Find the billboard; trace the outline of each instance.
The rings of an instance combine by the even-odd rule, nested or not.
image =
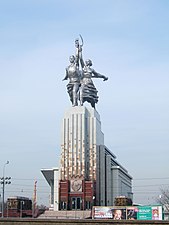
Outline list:
[[[100,206],[94,206],[92,212],[92,218],[95,219],[100,219],[104,218],[104,219],[123,220],[162,220],[163,218],[163,209],[161,205],[155,205],[151,206],[104,206],[106,207]]]
[[[162,206],[141,206],[137,208],[139,209],[137,219],[140,220],[162,220],[163,218]]]
[[[109,207],[93,207],[94,213],[93,215],[94,219],[107,218],[112,218],[112,209]]]

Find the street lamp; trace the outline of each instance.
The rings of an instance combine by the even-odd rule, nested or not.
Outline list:
[[[5,166],[10,163],[9,162],[8,160],[4,165],[3,168],[3,177],[0,178],[1,179],[2,189],[2,219],[4,216],[4,206],[5,192],[5,186],[6,184],[10,184],[11,182],[10,181],[11,177],[5,177]]]
[[[22,217],[22,213],[23,209],[24,201],[20,201],[20,217]]]

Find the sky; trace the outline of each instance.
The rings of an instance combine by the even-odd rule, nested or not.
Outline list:
[[[104,82],[100,79],[93,80],[98,90],[99,100],[96,109],[100,115],[106,145],[117,157],[117,161],[124,167],[133,178],[133,184],[134,202],[142,204],[154,204],[159,197],[161,189],[169,189],[169,98],[169,0],[107,0],[103,1],[89,0],[84,1],[74,0],[0,0],[0,176],[11,176],[11,184],[5,186],[5,197],[20,195],[33,198],[34,183],[37,179],[37,203],[49,205],[49,187],[40,171],[43,168],[50,168],[59,166],[61,134],[61,124],[64,113],[71,105],[66,88],[67,81],[62,81],[65,75],[65,69],[69,63],[69,56],[75,53],[74,41],[81,34],[84,41],[83,51],[84,59],[90,58],[96,71],[108,77],[108,81]],[[86,102],[85,107],[90,106]],[[5,163],[9,160],[9,164]]]

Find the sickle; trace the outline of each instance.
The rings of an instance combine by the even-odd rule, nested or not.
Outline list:
[[[84,43],[83,40],[82,36],[79,34],[79,35],[81,39],[82,44],[80,46],[82,47]]]

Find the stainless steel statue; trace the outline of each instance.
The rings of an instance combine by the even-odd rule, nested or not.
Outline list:
[[[79,91],[81,77],[79,67],[79,50],[78,41],[76,44],[76,55],[74,56],[75,55],[70,56],[69,61],[70,61],[70,65],[66,68],[66,75],[64,79],[62,80],[67,80],[69,77],[69,82],[67,86],[67,90],[69,94],[70,98],[71,101],[73,106],[77,106],[78,105]]]
[[[70,64],[66,69],[66,75],[64,79],[62,80],[67,80],[69,77],[69,82],[67,86],[67,90],[69,94],[71,102],[72,102],[72,106],[76,106],[78,105],[78,101],[80,101],[80,106],[81,104],[82,106],[85,101],[90,102],[91,106],[95,108],[95,105],[98,101],[97,89],[96,89],[92,80],[92,78],[103,78],[103,82],[104,81],[108,80],[108,78],[98,73],[92,68],[91,69],[92,63],[93,62],[89,59],[84,62],[82,55],[83,40],[81,36],[82,43],[80,46],[78,38],[75,42],[76,51],[75,56],[70,56]],[[79,69],[79,61],[81,65],[81,72]]]

